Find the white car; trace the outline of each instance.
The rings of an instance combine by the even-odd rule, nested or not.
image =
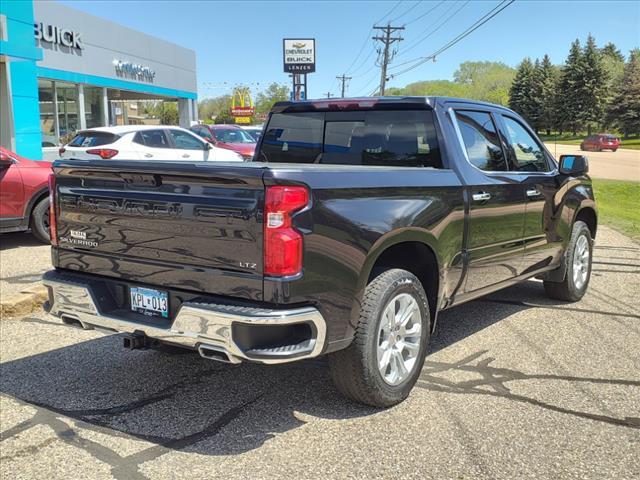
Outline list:
[[[77,132],[74,138],[66,145],[59,150],[59,158],[72,159],[101,159],[163,160],[170,161],[182,160],[189,161],[221,161],[240,162],[244,161],[243,157],[235,152],[213,146],[188,130],[179,127],[167,126],[130,125],[128,126],[102,127],[89,129]]]

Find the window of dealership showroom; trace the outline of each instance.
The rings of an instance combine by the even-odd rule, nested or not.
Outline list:
[[[68,142],[69,137],[77,130],[97,127],[121,125],[157,125],[161,123],[161,113],[169,102],[179,107],[179,98],[162,96],[109,88],[44,79],[38,79],[38,93],[40,116],[40,127],[42,135],[42,145],[46,158],[50,147],[56,147]]]
[[[171,122],[187,128],[197,119],[196,66],[195,52],[148,34],[140,32],[52,1],[0,2],[0,49],[2,116],[1,145],[27,158],[51,160],[57,157],[59,146],[67,142],[80,129],[120,125],[157,124]]]

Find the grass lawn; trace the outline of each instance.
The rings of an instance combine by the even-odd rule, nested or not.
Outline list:
[[[633,238],[635,240],[640,242],[640,182],[619,181],[615,180],[593,179],[593,184],[599,216],[598,223],[611,226]]]
[[[555,136],[553,135],[540,135],[541,140],[544,142],[548,142],[552,143],[555,141],[559,144],[579,145],[583,139],[587,137],[586,133],[579,134],[575,136],[569,133]],[[626,139],[621,137],[621,148],[640,150],[640,136],[633,136]]]

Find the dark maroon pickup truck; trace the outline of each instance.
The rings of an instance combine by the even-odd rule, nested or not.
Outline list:
[[[556,300],[579,301],[588,287],[597,216],[586,157],[563,156],[558,164],[522,118],[506,108],[462,99],[406,97],[349,99],[278,103],[272,110],[252,162],[237,164],[186,161],[60,160],[54,163],[52,225],[54,269],[43,277],[49,291],[48,310],[68,325],[123,333],[127,348],[151,348],[165,344],[197,350],[203,358],[227,362],[283,363],[326,355],[337,388],[352,399],[376,406],[390,406],[404,400],[418,378],[440,311],[533,277],[543,278],[545,291]]]

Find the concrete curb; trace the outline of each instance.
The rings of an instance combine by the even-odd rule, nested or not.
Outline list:
[[[0,300],[0,321],[10,317],[14,317],[30,313],[42,306],[44,302],[48,297],[47,288],[41,284],[37,284],[27,288],[17,294],[11,295]]]

